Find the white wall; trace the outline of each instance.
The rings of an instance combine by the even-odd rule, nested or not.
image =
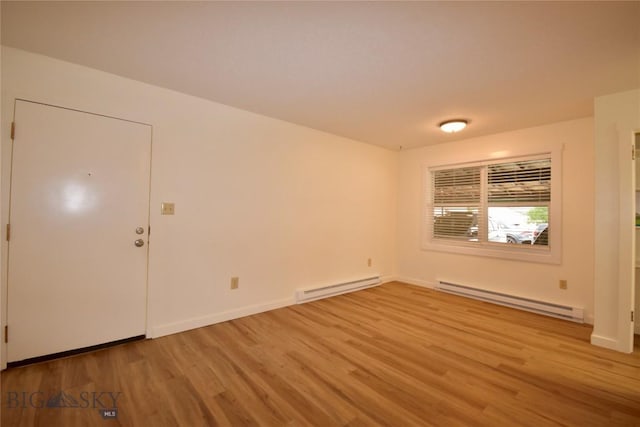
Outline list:
[[[72,64],[11,48],[2,48],[2,224],[6,223],[10,149],[9,130],[15,97],[148,123],[153,126],[153,140],[148,330],[153,337],[292,303],[295,289],[370,276],[374,272],[388,277],[394,274],[397,171],[397,153],[383,149]],[[161,201],[176,202],[176,216],[160,216]],[[240,289],[231,292],[229,285],[230,276],[240,277]],[[7,243],[2,238],[3,267],[6,263]],[[367,258],[373,258],[373,267],[367,267]]]
[[[591,322],[593,313],[593,250],[594,246],[593,223],[594,154],[593,133],[593,118],[576,120],[405,151],[400,152],[398,190],[398,273],[401,280],[432,287],[438,280],[446,280],[511,294],[584,308],[587,321]],[[562,245],[561,264],[557,265],[526,262],[422,250],[421,246],[422,180],[422,169],[424,165],[450,164],[453,158],[456,162],[475,161],[513,155],[517,152],[539,153],[548,144],[564,144],[562,176]],[[559,279],[568,279],[568,290],[560,290],[558,284]]]
[[[635,90],[595,98],[595,150],[596,156],[595,169],[597,178],[595,190],[595,236],[598,243],[595,249],[595,320],[592,343],[621,351],[629,352],[633,351],[633,330],[630,318],[630,312],[633,308],[634,258],[635,234],[634,225],[635,201],[633,173],[633,163],[631,159],[631,148],[634,143],[634,132],[640,131],[640,90]]]

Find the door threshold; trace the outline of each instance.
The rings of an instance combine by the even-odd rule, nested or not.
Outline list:
[[[55,353],[47,355],[39,356],[18,361],[10,362],[7,363],[7,369],[44,362],[91,352],[119,345],[131,342],[145,339],[147,335],[140,335],[123,339],[101,344]]]

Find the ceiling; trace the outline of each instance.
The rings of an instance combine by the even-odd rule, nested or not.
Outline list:
[[[320,130],[393,149],[422,146],[593,115],[593,97],[640,87],[640,2],[187,2],[52,2],[2,1],[2,44],[54,57]],[[470,126],[459,135],[447,135],[437,129],[438,122],[455,117],[470,119]]]

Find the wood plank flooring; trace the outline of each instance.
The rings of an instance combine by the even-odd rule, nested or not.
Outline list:
[[[589,345],[590,327],[487,304],[401,283],[390,283],[375,288],[302,305],[298,305],[153,340],[140,341],[69,358],[7,370],[2,373],[2,426],[351,426],[550,426],[640,426],[640,348],[631,356]],[[116,398],[117,419],[104,419],[99,410],[112,407]],[[46,400],[64,391],[64,398],[52,401],[55,407],[46,407]]]

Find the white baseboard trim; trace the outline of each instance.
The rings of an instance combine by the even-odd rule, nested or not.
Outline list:
[[[613,350],[618,351],[618,341],[614,339],[608,337],[600,336],[595,334],[591,334],[591,340],[590,340],[592,345],[598,346]]]
[[[166,324],[150,327],[147,333],[147,337],[152,338],[157,338],[168,335],[211,325],[222,322],[256,314],[288,306],[296,304],[295,297],[283,299],[226,311],[219,313],[215,313]],[[383,276],[381,279],[381,284],[397,280],[395,276]]]
[[[149,338],[157,338],[168,335],[215,324],[222,322],[256,314],[288,306],[296,304],[293,297],[292,297],[279,300],[270,301],[266,303],[253,305],[219,313],[214,313],[202,316],[166,324],[156,326],[149,329]]]
[[[434,289],[438,283],[434,282],[430,282],[425,280],[415,278],[400,276],[395,278],[397,281],[409,284],[427,288]]]

